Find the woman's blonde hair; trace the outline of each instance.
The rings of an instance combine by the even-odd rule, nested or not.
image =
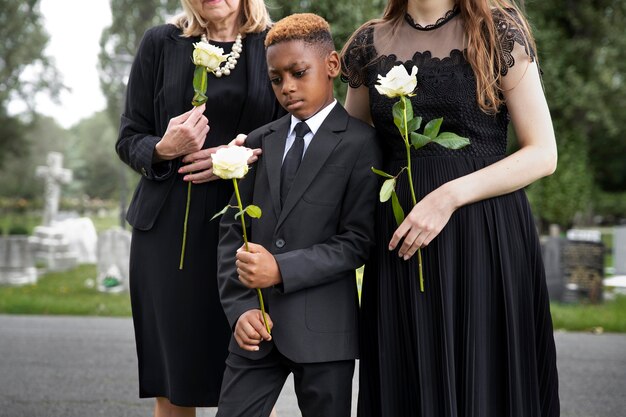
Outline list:
[[[500,59],[502,52],[502,46],[499,41],[493,17],[495,11],[499,12],[504,19],[520,30],[526,43],[525,48],[535,52],[535,43],[528,23],[514,0],[455,0],[464,21],[467,45],[465,56],[475,73],[478,105],[485,113],[492,114],[497,113],[503,103],[501,84],[503,63]],[[389,21],[396,28],[404,20],[404,16],[407,11],[408,0],[389,0],[381,19],[377,19],[367,22],[353,34],[342,51],[342,56],[356,35],[363,28]]]
[[[266,6],[264,0],[240,0],[241,13],[239,33],[256,33],[264,31],[271,26],[272,22]],[[187,37],[199,36],[206,33],[207,23],[193,7],[190,0],[181,0],[181,4],[183,8],[183,12],[173,18],[170,22],[184,31],[182,36]]]

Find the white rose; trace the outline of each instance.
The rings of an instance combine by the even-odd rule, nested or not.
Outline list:
[[[411,95],[417,86],[417,80],[416,75],[418,70],[417,66],[413,66],[410,76],[403,65],[397,65],[390,70],[385,77],[378,75],[378,84],[375,86],[379,93],[390,98]]]
[[[221,148],[212,155],[213,167],[213,173],[223,179],[243,178],[248,171],[248,160],[253,154],[252,150],[239,146],[233,146],[229,147]]]
[[[214,45],[212,45],[206,42],[194,43],[193,60],[194,64],[206,67],[208,71],[214,72],[222,62],[226,61],[227,57],[224,53],[223,49]]]

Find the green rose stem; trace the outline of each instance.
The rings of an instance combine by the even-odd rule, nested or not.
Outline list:
[[[403,108],[403,114],[404,118],[403,125],[403,138],[405,145],[407,156],[407,171],[408,179],[412,197],[413,205],[414,207],[417,203],[416,196],[415,194],[412,176],[411,163],[411,155],[410,153],[411,145],[409,141],[408,127],[407,106],[406,98],[403,94],[401,97]],[[423,276],[422,261],[421,250],[422,249],[418,248],[418,265],[420,284],[420,291],[424,293],[424,281]]]
[[[196,65],[194,73],[193,84],[195,94],[192,100],[192,105],[196,107],[201,105],[207,101],[206,93],[207,87],[207,72],[205,67],[200,65]],[[190,180],[187,187],[187,195],[185,213],[180,261],[179,264],[179,270],[183,270],[185,250],[186,246],[187,229],[189,210],[190,210],[191,190],[192,183]]]
[[[242,214],[240,217],[243,231],[243,237],[245,249],[249,252],[246,227],[245,220],[245,216],[243,212],[243,206],[242,202],[238,188],[237,179],[233,178],[234,189],[238,204],[238,208]],[[271,331],[267,322],[263,298],[262,294],[261,289],[258,288],[256,289],[259,300],[263,318],[264,324],[268,333],[271,334]]]

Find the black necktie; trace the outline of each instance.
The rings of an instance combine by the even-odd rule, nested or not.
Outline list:
[[[284,159],[281,170],[281,206],[284,205],[287,195],[295,178],[298,169],[301,162],[304,150],[304,136],[311,131],[306,122],[299,122],[294,129],[296,137],[291,147],[288,151]]]

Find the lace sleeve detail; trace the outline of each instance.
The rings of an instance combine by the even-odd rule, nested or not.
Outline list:
[[[374,58],[373,33],[374,28],[371,26],[363,29],[358,32],[347,47],[342,56],[342,69],[341,80],[348,83],[350,87],[357,88],[362,85],[368,85],[367,67],[372,64]]]
[[[501,48],[500,64],[500,72],[502,76],[506,76],[510,68],[514,66],[516,62],[516,57],[520,57],[520,53],[516,50],[523,48],[525,54],[532,63],[535,59],[535,52],[530,46],[530,44],[523,30],[520,17],[514,9],[507,9],[507,12],[512,16],[508,16],[496,9],[493,13],[493,18],[499,43]],[[519,46],[515,46],[516,42]]]

